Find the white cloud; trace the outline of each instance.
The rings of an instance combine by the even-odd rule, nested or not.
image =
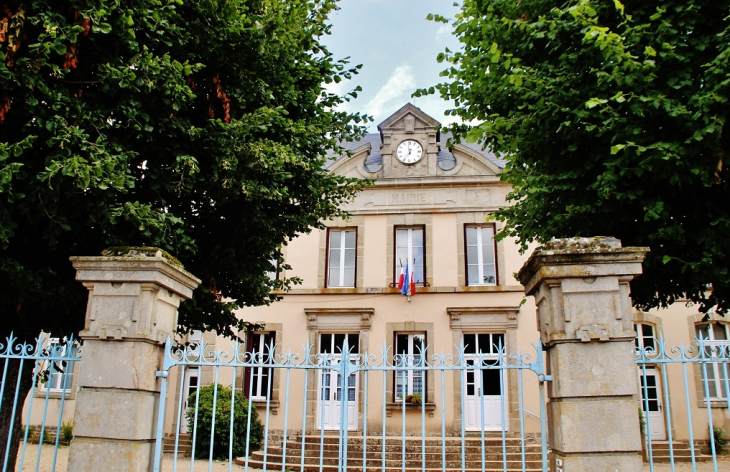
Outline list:
[[[453,30],[453,26],[450,24],[443,24],[442,22],[436,32],[436,39],[439,40],[444,36],[449,36],[451,35]]]
[[[384,108],[393,100],[398,100],[398,108],[410,100],[410,94],[416,89],[416,81],[413,72],[413,67],[406,65],[401,65],[395,69],[388,80],[378,91],[365,107],[366,112],[374,117],[376,122],[380,119]]]

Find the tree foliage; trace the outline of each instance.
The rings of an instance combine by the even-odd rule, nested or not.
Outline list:
[[[119,0],[104,2],[85,0],[1,0],[0,5],[0,281],[0,333],[16,332],[20,337],[36,335],[41,328],[60,336],[83,326],[87,291],[76,281],[68,257],[74,255],[98,255],[106,246],[160,246],[181,260],[185,268],[203,280],[192,301],[182,305],[179,322],[184,329],[214,330],[230,337],[245,326],[231,313],[237,306],[266,304],[275,299],[271,289],[285,288],[298,281],[282,277],[272,281],[265,273],[274,270],[279,248],[297,233],[309,232],[321,220],[339,214],[338,207],[358,190],[361,184],[326,172],[326,151],[362,132],[358,124],[365,116],[335,110],[359,88],[342,97],[325,92],[323,84],[349,79],[359,69],[333,57],[319,40],[330,31],[326,16],[335,8],[335,0]]]
[[[730,136],[726,122],[730,114],[730,8],[729,0],[560,1],[465,0],[453,26],[463,48],[455,52],[447,51],[438,58],[450,64],[442,74],[448,80],[436,87],[443,97],[456,101],[451,113],[479,126],[454,125],[455,134],[477,139],[508,158],[504,179],[512,184],[511,205],[495,215],[506,223],[502,236],[516,236],[524,249],[531,240],[544,242],[553,237],[611,235],[620,238],[625,246],[648,246],[652,249],[644,265],[644,274],[631,285],[634,304],[642,309],[667,305],[683,297],[700,304],[702,312],[713,308],[724,314],[730,307],[730,198],[727,160]]]

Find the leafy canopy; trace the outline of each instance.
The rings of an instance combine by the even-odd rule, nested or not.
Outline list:
[[[722,314],[730,308],[730,199],[727,156],[730,149],[730,132],[726,123],[730,112],[730,0],[561,1],[465,0],[453,26],[463,48],[456,52],[447,51],[437,59],[450,64],[442,74],[447,80],[436,87],[442,97],[456,101],[451,113],[479,126],[453,125],[454,134],[477,139],[509,159],[504,179],[512,184],[511,205],[495,215],[506,224],[501,236],[515,236],[524,248],[532,239],[543,243],[553,237],[611,235],[620,238],[625,246],[650,246],[651,251],[644,265],[644,274],[631,285],[634,304],[642,309],[666,305],[686,297],[706,312],[714,307]]]
[[[245,326],[231,313],[235,306],[267,304],[276,298],[271,290],[285,288],[298,280],[281,277],[273,281],[265,274],[283,262],[277,250],[296,234],[308,232],[322,220],[340,214],[338,207],[363,185],[325,171],[326,151],[362,132],[357,123],[368,117],[335,110],[344,101],[357,94],[358,87],[343,98],[326,92],[322,85],[349,79],[359,69],[333,57],[319,40],[330,32],[326,16],[335,9],[335,0],[117,0],[113,1],[3,0],[0,4],[0,286],[0,332],[34,336],[40,329],[60,334],[78,330],[83,324],[87,292],[74,278],[69,255],[97,255],[108,246],[158,246],[170,252],[203,281],[192,302],[183,303],[179,323],[187,329],[215,330],[230,337]]]

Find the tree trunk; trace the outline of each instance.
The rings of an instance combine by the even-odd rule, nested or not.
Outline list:
[[[7,361],[7,370],[2,388],[2,404],[0,408],[0,464],[4,464],[7,452],[7,471],[14,471],[23,430],[22,426],[25,420],[22,416],[24,404],[32,387],[32,374],[35,364],[34,359],[1,359],[0,364],[0,372],[4,371]],[[11,417],[15,409],[15,418]],[[10,444],[8,445],[8,436],[10,436]],[[18,378],[21,379],[18,385]],[[18,392],[16,401],[16,391]]]

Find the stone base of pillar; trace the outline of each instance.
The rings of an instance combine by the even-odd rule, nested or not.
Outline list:
[[[555,450],[570,454],[601,454],[619,452],[638,454],[641,449],[639,414],[637,402],[630,397],[593,397],[595,398],[553,399],[548,403],[548,415],[550,427],[550,443]]]
[[[107,439],[76,437],[71,443],[69,452],[68,471],[145,471],[152,470],[154,455],[154,440],[142,441],[123,441]]]

